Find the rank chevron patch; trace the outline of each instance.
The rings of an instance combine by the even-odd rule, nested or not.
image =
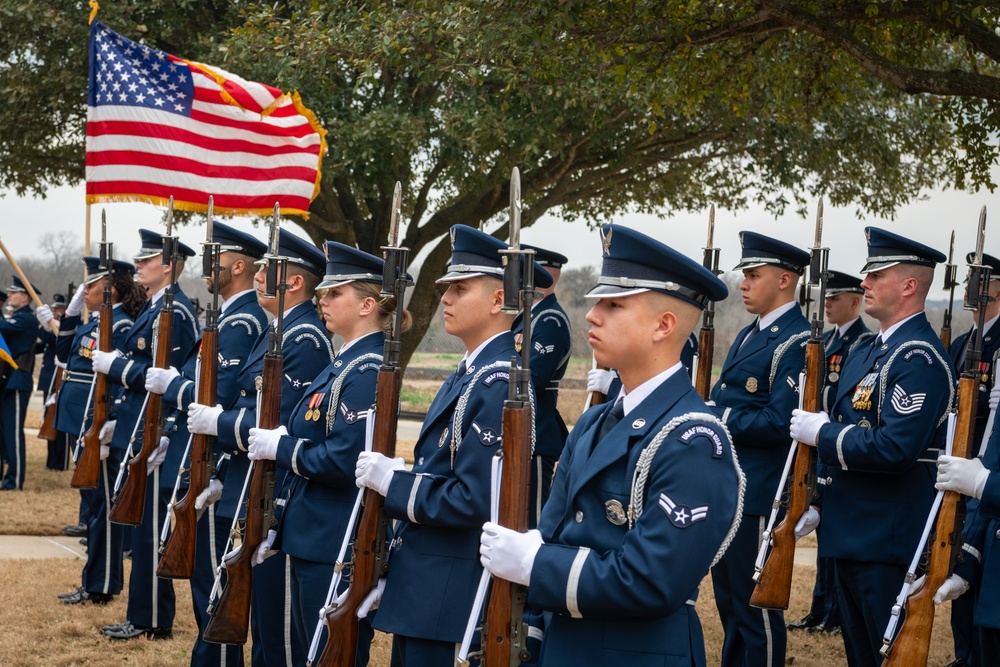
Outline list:
[[[705,505],[691,508],[677,503],[664,493],[660,493],[659,506],[667,516],[673,525],[679,528],[686,528],[693,524],[703,520],[707,517],[709,506]]]
[[[909,415],[917,412],[921,409],[927,394],[921,393],[908,394],[900,385],[895,385],[892,392],[891,402],[898,414],[905,415]]]

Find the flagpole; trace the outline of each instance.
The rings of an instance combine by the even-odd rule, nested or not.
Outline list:
[[[0,249],[15,272],[20,279],[26,291],[37,307],[44,305],[16,261],[10,253],[1,239],[0,241]],[[54,319],[49,321],[49,326],[53,332],[58,333],[58,324]]]
[[[91,204],[88,202],[85,209],[85,227],[84,250],[83,256],[89,256],[91,245]],[[82,317],[83,323],[89,322],[89,310],[84,306]],[[83,281],[85,284],[87,276],[85,265]],[[73,298],[73,295],[68,295],[69,300]],[[109,276],[112,274],[109,269]]]

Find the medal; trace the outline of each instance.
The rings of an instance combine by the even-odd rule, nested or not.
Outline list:
[[[865,376],[857,386],[854,394],[852,398],[852,407],[856,410],[871,410],[872,406],[871,395],[878,381],[879,375],[876,371]]]
[[[519,333],[515,335],[515,348],[516,352],[520,353],[522,349],[523,333]]]
[[[619,526],[626,524],[627,516],[624,507],[621,502],[615,499],[605,501],[606,515],[607,520],[614,525]]]
[[[146,339],[143,337],[139,337],[136,344],[138,349],[141,350],[145,350],[146,348]]]
[[[319,392],[311,396],[308,404],[309,408],[306,413],[305,417],[307,421],[319,421],[321,412],[319,405],[325,395],[325,392]]]
[[[442,447],[446,441],[448,437],[449,431],[448,427],[445,427],[439,439],[438,447]]]
[[[834,383],[838,381],[840,376],[838,372],[834,371],[829,374],[829,382]]]
[[[870,429],[872,425],[866,418],[863,418],[858,424],[859,427],[867,429]]]
[[[757,378],[751,377],[746,380],[745,387],[746,391],[750,393],[756,393],[758,389],[758,383]]]

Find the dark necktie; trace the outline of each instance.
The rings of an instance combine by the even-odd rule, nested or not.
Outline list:
[[[744,346],[758,334],[760,330],[759,322],[755,322],[754,325],[745,337],[742,342],[739,349],[741,350]]]
[[[614,405],[602,424],[597,440],[599,442],[604,439],[607,435],[621,420],[624,416],[623,398],[619,398]]]
[[[840,331],[839,327],[834,329],[832,334],[826,346],[828,350],[839,340],[840,336]]]
[[[870,349],[868,354],[869,360],[883,344],[881,334],[876,336],[874,343]]]
[[[464,358],[460,363],[458,368],[456,372],[453,376],[450,381],[449,388],[453,387],[457,384],[461,382],[467,371],[467,366],[466,361]]]

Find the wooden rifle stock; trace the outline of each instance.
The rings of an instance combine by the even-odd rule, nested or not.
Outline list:
[[[208,463],[215,437],[202,434],[192,434],[190,465],[190,481],[186,494],[173,506],[171,531],[163,550],[156,573],[158,577],[188,579],[193,575],[195,563],[196,541],[198,515],[195,506],[195,500],[204,489],[207,481]],[[199,366],[197,403],[204,405],[215,405],[217,397],[218,365],[218,352],[219,344],[217,327],[203,331]]]
[[[800,443],[796,443],[796,451],[791,473],[788,507],[785,517],[775,529],[771,537],[773,545],[765,562],[750,600],[752,606],[765,609],[787,609],[789,604],[795,547],[794,529],[800,518],[808,508],[811,500],[816,461],[816,448]],[[806,359],[807,369],[803,400],[803,409],[808,412],[817,412],[821,410],[821,396],[825,349],[822,341],[810,340],[806,347]]]
[[[101,453],[100,433],[106,422],[110,410],[111,396],[107,374],[97,373],[94,386],[93,405],[93,417],[90,425],[83,437],[83,445],[71,481],[71,488],[92,489],[97,487],[100,473]],[[111,352],[113,347],[113,306],[107,298],[100,307],[100,315],[98,349],[103,352]]]
[[[58,437],[57,431],[55,427],[55,420],[57,409],[56,402],[45,407],[42,423],[37,434],[39,438],[52,441]],[[58,395],[62,385],[63,373],[61,369],[56,368],[53,384],[49,396],[55,396],[58,400]]]
[[[149,393],[144,419],[142,445],[139,452],[128,462],[128,475],[116,500],[109,514],[109,519],[113,522],[126,525],[137,526],[141,523],[143,517],[147,484],[146,462],[158,445],[162,429],[162,395]],[[165,295],[161,306],[154,361],[154,367],[165,369],[169,367],[172,348],[173,320],[174,316],[172,298]]]
[[[363,509],[359,519],[352,557],[351,580],[346,599],[334,609],[327,612],[324,619],[327,630],[327,642],[321,655],[314,665],[318,667],[354,667],[356,657],[359,623],[357,615],[358,608],[388,569],[388,544],[387,535],[389,521],[384,511],[384,497],[370,488],[363,493]],[[371,450],[392,459],[395,455],[400,385],[402,376],[400,368],[383,365],[378,374],[376,397],[376,419]]]
[[[254,462],[247,492],[247,504],[243,537],[240,546],[224,559],[227,577],[224,589],[203,634],[203,640],[213,643],[243,644],[247,641],[252,588],[252,560],[257,548],[265,538],[273,520],[273,491],[275,475],[275,461],[262,459]],[[277,354],[269,352],[265,355],[262,377],[262,394],[258,424],[260,429],[273,429],[280,426],[281,390],[283,379],[283,365],[280,350],[281,341],[277,341]]]
[[[710,396],[712,375],[715,332],[714,327],[704,327],[703,325],[699,333],[699,360],[695,382],[696,390],[704,401],[708,401]]]
[[[499,524],[522,533],[528,530],[530,501],[529,495],[532,428],[532,406],[525,396],[519,408],[506,404],[502,414],[503,442],[503,471],[500,482]],[[530,659],[526,647],[527,634],[523,621],[523,611],[526,598],[526,587],[494,576],[491,585],[485,623],[482,634],[483,667],[517,667],[521,662]]]
[[[961,544],[963,521],[963,506],[961,493],[945,490],[935,524],[934,532],[930,538],[930,553],[925,577],[920,587],[908,595],[902,624],[886,655],[883,667],[922,667],[927,664],[935,611],[933,596],[951,573],[955,555]],[[958,390],[959,411],[956,423],[952,455],[970,458],[974,454],[973,445],[974,428],[978,399],[978,376],[966,373],[960,378]]]
[[[942,327],[939,333],[939,337],[946,350],[950,349],[951,345],[951,326],[942,326]]]

